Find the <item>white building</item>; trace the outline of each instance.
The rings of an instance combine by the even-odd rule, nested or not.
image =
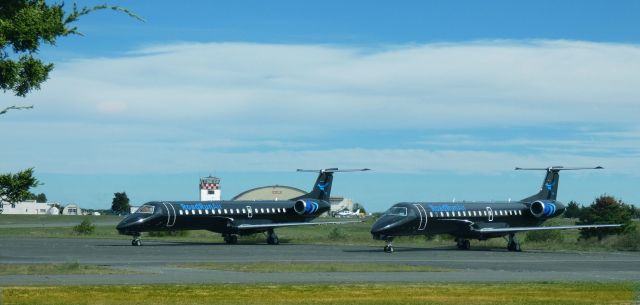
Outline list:
[[[0,214],[12,214],[35,215],[40,215],[53,214],[57,215],[56,211],[59,211],[52,204],[46,203],[39,203],[34,200],[28,200],[30,201],[18,202],[13,204],[6,202],[0,202]]]
[[[220,178],[210,176],[206,177],[200,178],[200,201],[217,201],[221,200]]]
[[[78,205],[74,204],[68,204],[68,205],[64,207],[62,214],[65,215],[82,215],[82,210]]]
[[[345,210],[352,211],[353,209],[353,201],[351,198],[337,197],[332,197],[330,198],[331,208],[330,212],[337,212]]]

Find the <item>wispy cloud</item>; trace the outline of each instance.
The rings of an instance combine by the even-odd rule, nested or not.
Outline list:
[[[517,165],[546,165],[565,161],[569,164],[608,164],[622,172],[639,172],[637,117],[640,112],[640,45],[597,43],[573,41],[477,41],[479,42],[388,46],[376,48],[340,46],[237,43],[187,43],[156,46],[133,51],[124,57],[79,59],[59,64],[42,90],[31,95],[27,101],[36,105],[36,110],[4,117],[0,122],[0,136],[17,146],[0,152],[1,167],[37,166],[40,170],[59,172],[168,172],[210,168],[233,170],[286,170],[303,166],[318,167],[330,165],[365,166],[392,172],[432,170],[477,171]],[[590,143],[582,136],[548,140],[535,129],[559,125],[577,129],[598,130]],[[428,139],[418,136],[406,140],[405,147],[394,147],[396,142],[375,134],[381,132],[418,134],[433,129],[445,130],[456,137]],[[524,131],[493,142],[475,140],[472,130],[516,128]],[[531,145],[545,149],[524,151],[516,148]],[[6,95],[2,99],[8,103],[23,101]],[[422,142],[436,147],[415,146]]]

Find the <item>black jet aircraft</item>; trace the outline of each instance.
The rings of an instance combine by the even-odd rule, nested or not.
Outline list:
[[[133,235],[132,245],[141,246],[141,232],[158,231],[193,230],[208,230],[214,232],[221,233],[226,243],[235,245],[238,236],[266,232],[268,244],[279,244],[279,240],[273,229],[280,227],[325,224],[337,224],[350,223],[358,221],[322,222],[310,222],[321,214],[330,210],[330,205],[329,201],[333,178],[333,173],[340,172],[365,171],[370,169],[354,169],[340,170],[336,168],[320,170],[297,170],[301,172],[320,172],[311,192],[301,196],[287,200],[245,201],[156,201],[145,203],[134,213],[128,216],[119,223],[116,228],[120,234]]]
[[[560,170],[601,169],[603,167],[587,168],[566,168],[558,166],[546,168],[516,168],[516,170],[546,170],[546,174],[540,191],[536,194],[516,202],[467,202],[455,203],[433,202],[402,202],[394,205],[382,215],[380,219],[373,224],[371,232],[374,239],[387,241],[383,251],[393,253],[392,239],[398,236],[437,234],[449,234],[454,236],[459,249],[469,250],[470,246],[470,239],[485,240],[491,238],[508,236],[507,250],[512,251],[520,251],[520,245],[514,233],[526,231],[610,227],[620,226],[619,224],[558,226],[540,227],[545,220],[564,214],[565,206],[556,200]]]

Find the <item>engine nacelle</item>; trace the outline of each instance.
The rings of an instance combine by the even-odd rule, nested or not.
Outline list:
[[[533,216],[539,218],[546,218],[551,217],[562,214],[565,209],[564,205],[555,201],[539,200],[534,202],[530,206],[530,211]]]
[[[318,203],[318,202],[310,200],[299,200],[295,202],[294,207],[294,211],[300,215],[307,215],[312,214],[318,211],[320,207]]]

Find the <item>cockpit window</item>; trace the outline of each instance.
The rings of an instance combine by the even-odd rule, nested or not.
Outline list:
[[[136,212],[136,213],[149,214],[153,214],[154,212],[155,207],[151,205],[142,205]]]
[[[405,207],[392,207],[384,214],[388,215],[399,216],[407,216],[407,208]]]

